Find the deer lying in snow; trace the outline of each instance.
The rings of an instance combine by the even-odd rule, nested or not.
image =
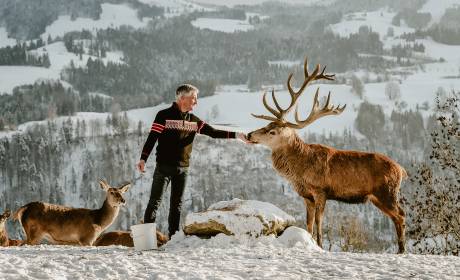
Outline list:
[[[97,209],[73,208],[59,205],[55,205],[42,202],[33,202],[23,206],[15,213],[14,218],[20,221],[23,227],[27,237],[25,243],[31,245],[39,244],[43,238],[54,244],[73,245],[92,245],[99,235],[107,228],[111,225],[118,215],[120,207],[125,204],[125,200],[122,196],[129,188],[132,184],[128,183],[116,188],[111,187],[106,181],[100,179],[99,183],[102,189],[106,191],[106,198],[101,208]]]
[[[10,214],[11,214],[9,210],[7,210],[1,215],[0,216],[0,246],[6,247],[9,246],[18,246],[22,244],[22,241],[18,240],[9,239],[8,234],[6,228],[6,222],[10,216]]]
[[[114,232],[110,232],[102,234],[93,244],[95,246],[102,246],[119,245],[129,247],[134,247],[133,239],[129,231],[116,231]],[[156,230],[157,244],[159,247],[167,243],[168,237],[160,232]]]
[[[266,108],[274,116],[254,115],[254,117],[272,121],[267,126],[252,132],[248,134],[248,140],[268,146],[272,151],[272,161],[275,169],[291,183],[296,191],[305,201],[307,213],[307,230],[313,234],[313,223],[316,223],[318,245],[322,247],[322,218],[327,199],[351,203],[363,203],[369,200],[394,222],[398,239],[398,253],[403,253],[405,249],[405,214],[398,201],[399,190],[402,179],[407,177],[407,172],[398,164],[383,154],[354,151],[345,151],[318,144],[309,144],[302,141],[295,131],[305,127],[321,117],[341,114],[347,105],[342,107],[330,105],[330,92],[323,107],[319,108],[318,96],[319,88],[315,93],[312,110],[306,120],[299,120],[296,101],[310,82],[321,79],[333,80],[334,75],[324,74],[325,68],[321,72],[318,64],[310,75],[308,71],[307,60],[305,60],[304,69],[304,82],[296,93],[292,88],[290,82],[293,74],[289,75],[287,82],[288,90],[291,96],[291,102],[287,109],[282,109],[277,101],[273,89],[272,96],[276,109],[268,105],[266,99],[266,92],[263,96],[263,103]],[[293,108],[296,104],[295,117],[296,124],[286,121],[285,117]]]

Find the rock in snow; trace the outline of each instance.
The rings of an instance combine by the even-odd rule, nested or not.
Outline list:
[[[282,232],[288,227],[295,223],[295,219],[271,203],[249,200],[241,200],[236,198],[230,201],[221,201],[210,206],[207,211],[196,213],[192,213],[187,215],[185,222],[184,232],[189,235],[208,236],[213,236],[219,233],[223,233],[227,235],[248,235],[256,237],[263,235],[268,235],[273,234],[277,235]]]

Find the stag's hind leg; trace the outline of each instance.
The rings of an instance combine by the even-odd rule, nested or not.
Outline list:
[[[382,188],[382,191],[370,197],[371,202],[385,214],[391,218],[395,226],[396,231],[398,239],[398,253],[405,253],[405,215],[404,211],[401,207],[398,202],[398,197],[395,193],[391,191],[391,188]]]
[[[320,196],[322,197],[317,197],[315,200],[316,208],[315,215],[315,219],[317,234],[317,242],[318,246],[322,248],[322,220],[325,207],[326,203],[326,201],[325,197]]]
[[[312,199],[308,198],[304,198],[304,202],[306,207],[307,226],[307,230],[312,236],[313,234],[313,227],[315,219],[315,214],[316,210],[315,201]]]

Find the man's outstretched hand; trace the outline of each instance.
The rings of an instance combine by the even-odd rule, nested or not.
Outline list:
[[[145,162],[144,160],[140,160],[137,165],[137,169],[142,173],[146,172],[145,171]]]
[[[236,138],[248,144],[252,143],[253,142],[249,141],[246,135],[246,134],[239,132],[236,133]]]

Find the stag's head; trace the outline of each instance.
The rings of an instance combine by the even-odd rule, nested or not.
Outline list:
[[[106,195],[107,195],[106,199],[110,206],[114,207],[118,207],[124,205],[125,205],[126,202],[122,195],[124,193],[131,187],[131,183],[125,183],[118,187],[111,187],[105,180],[101,179],[100,178],[99,183],[102,189],[106,191]]]
[[[315,94],[312,108],[310,114],[305,120],[301,120],[298,114],[298,108],[297,101],[298,99],[310,82],[317,80],[333,80],[335,75],[331,75],[325,74],[326,67],[324,67],[320,73],[320,64],[317,65],[311,74],[308,73],[308,62],[305,58],[304,67],[304,81],[298,91],[294,91],[291,85],[292,73],[288,76],[287,87],[292,100],[286,109],[281,108],[276,99],[274,90],[271,91],[273,101],[276,108],[271,107],[266,100],[266,91],[263,96],[263,103],[266,108],[273,116],[257,115],[251,114],[255,117],[270,121],[268,125],[252,132],[248,133],[248,139],[254,143],[260,143],[274,149],[290,142],[290,141],[296,133],[295,130],[303,128],[320,118],[329,115],[337,115],[343,112],[346,106],[333,106],[330,102],[330,91],[325,104],[321,108],[318,101],[319,87]],[[295,106],[295,124],[286,120],[286,116]]]
[[[5,221],[9,218],[11,214],[10,210],[6,210],[1,216],[0,214],[0,225],[4,223],[5,223]]]

